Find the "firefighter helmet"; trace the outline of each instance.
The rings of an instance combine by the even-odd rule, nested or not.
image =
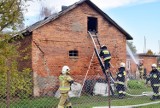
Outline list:
[[[152,67],[157,68],[157,65],[156,64],[152,64],[151,68]]]
[[[107,46],[106,45],[102,45],[101,48],[106,48],[107,50]]]
[[[120,65],[120,67],[125,67],[125,63],[123,62],[121,62]]]
[[[69,73],[70,69],[68,66],[63,66],[62,69],[62,74],[64,74]]]

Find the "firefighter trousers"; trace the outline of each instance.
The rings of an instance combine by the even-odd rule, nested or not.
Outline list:
[[[125,86],[121,84],[117,84],[117,87],[116,87],[118,94],[120,97],[125,95]]]
[[[69,99],[68,93],[65,93],[61,94],[60,100],[58,106],[58,108],[65,108],[65,106],[70,107],[71,105],[71,103]]]
[[[110,68],[110,62],[109,64],[110,60],[109,58],[108,60],[106,60],[104,61],[105,69],[105,70],[109,70],[107,69]]]
[[[152,86],[153,92],[154,93],[153,96],[158,97],[159,93],[159,86]]]

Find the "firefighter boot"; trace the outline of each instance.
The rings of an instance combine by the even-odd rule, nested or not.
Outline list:
[[[118,97],[119,99],[123,99],[123,94],[121,92]]]
[[[156,100],[156,96],[152,96],[150,99],[150,100],[155,101]]]
[[[126,95],[124,94],[122,94],[122,96],[124,99]]]
[[[156,97],[158,98],[156,99],[160,99],[160,95]]]
[[[108,74],[109,70],[107,69],[106,68],[105,73]]]
[[[67,106],[67,108],[72,108],[72,106]]]

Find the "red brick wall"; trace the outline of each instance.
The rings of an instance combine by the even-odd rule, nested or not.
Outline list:
[[[82,82],[88,68],[92,55],[94,51],[93,48],[93,44],[87,32],[87,17],[96,17],[98,20],[98,29],[99,39],[102,44],[106,44],[112,55],[111,63],[115,67],[111,69],[114,73],[118,67],[121,61],[126,62],[126,37],[118,30],[114,26],[109,24],[101,15],[92,9],[85,3],[80,5],[76,8],[65,14],[61,16],[57,19],[53,21],[48,23],[41,27],[33,31],[32,54],[32,66],[34,74],[34,95],[39,96],[42,90],[48,88],[55,88],[55,85],[57,85],[57,77],[60,73],[63,65],[68,65],[71,69],[71,73],[78,82]],[[93,75],[97,76],[102,74],[97,58],[94,55],[94,60],[92,63],[89,73],[90,76]],[[71,51],[75,49],[79,51],[79,55],[77,59],[69,58],[68,54],[70,49]],[[44,56],[40,50],[40,49],[44,52]]]
[[[141,62],[142,59],[144,67],[146,68],[147,74],[149,74],[151,70],[151,66],[154,62],[156,65],[157,61],[157,57],[153,56],[144,56],[146,55],[143,56],[141,55],[138,57]],[[136,64],[129,58],[131,61],[131,70],[133,75],[135,75],[137,68]]]

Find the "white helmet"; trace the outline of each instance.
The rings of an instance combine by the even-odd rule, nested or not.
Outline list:
[[[125,63],[121,62],[120,65],[120,67],[125,67]]]
[[[64,74],[69,73],[70,69],[68,66],[63,66],[62,69],[62,74]]]
[[[152,64],[151,68],[152,67],[157,68],[157,65],[156,64]]]

